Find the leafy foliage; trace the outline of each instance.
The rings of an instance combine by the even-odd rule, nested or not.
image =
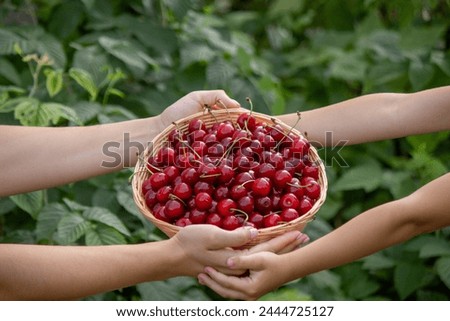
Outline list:
[[[66,126],[105,123],[158,114],[177,98],[193,90],[223,88],[231,96],[242,102],[249,95],[258,111],[275,115],[315,108],[373,92],[410,92],[448,84],[450,72],[448,1],[329,0],[307,1],[176,1],[64,0],[31,2],[18,0],[5,2],[0,9],[0,123],[30,126]],[[130,171],[126,171],[52,189],[0,199],[0,240],[4,242],[89,245],[134,243],[160,240],[163,235],[138,214],[127,181]],[[448,171],[450,164],[450,133],[444,132],[342,148],[337,156],[331,149],[322,149],[321,154],[327,165],[330,187],[327,202],[306,231],[315,240],[366,209],[407,195],[425,183]],[[412,240],[342,267],[318,273],[288,284],[263,298],[269,300],[448,300],[450,284],[450,232],[448,228]],[[130,299],[159,300],[221,300],[218,296],[189,278],[176,278],[166,281],[140,284],[134,287],[95,296],[89,299],[117,300]]]

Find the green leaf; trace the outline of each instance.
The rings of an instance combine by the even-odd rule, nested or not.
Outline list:
[[[146,72],[148,65],[156,66],[158,65],[154,59],[149,56],[140,48],[134,43],[130,41],[126,40],[121,40],[103,36],[99,38],[99,44],[109,53],[123,62],[128,66],[133,67],[137,69],[141,72]]]
[[[356,166],[344,171],[343,175],[338,179],[332,188],[334,192],[341,191],[363,189],[367,192],[371,192],[380,186],[383,172],[381,167],[379,163],[375,161],[369,161],[365,163]]]
[[[375,270],[391,268],[395,266],[395,261],[390,258],[379,252],[369,256],[363,259],[363,263],[362,267],[365,269],[370,270]]]
[[[420,288],[425,277],[427,273],[426,268],[422,264],[406,262],[400,262],[396,267],[394,273],[394,284],[395,288],[398,293],[401,300],[405,299],[416,290]]]
[[[90,246],[99,245],[109,245],[122,244],[126,244],[126,239],[115,229],[102,224],[98,224],[94,227],[91,225],[87,230],[85,235],[85,239],[86,245]]]
[[[186,43],[180,50],[181,68],[183,69],[195,63],[200,62],[209,62],[217,55],[215,51],[207,45],[203,43]]]
[[[124,191],[118,191],[117,194],[117,200],[120,205],[129,213],[139,218],[143,218],[135,203],[131,194]]]
[[[142,283],[137,285],[137,288],[143,300],[148,301],[171,301],[192,300],[187,296],[183,293],[190,288],[196,286],[196,282],[193,278],[187,277],[177,277],[165,281],[161,281]],[[207,299],[204,296],[203,299]]]
[[[130,236],[130,232],[127,228],[117,216],[108,210],[104,208],[98,207],[93,207],[88,209],[83,212],[83,217],[91,221],[94,221],[102,223],[106,225],[114,228],[120,232],[125,235]]]
[[[99,89],[97,87],[90,73],[89,73],[85,70],[78,68],[71,68],[69,71],[69,76],[73,79],[84,89],[89,93],[91,101],[95,101],[97,97]]]
[[[16,48],[20,48],[21,52],[29,52],[33,46],[31,42],[17,34],[4,28],[0,28],[0,54],[2,55],[13,54],[17,54]]]
[[[420,258],[424,258],[435,257],[439,256],[450,255],[450,243],[446,240],[435,237],[432,239],[424,244],[420,250],[419,255]]]
[[[362,81],[365,77],[367,67],[367,63],[363,58],[361,54],[353,52],[349,52],[347,53],[343,53],[334,58],[330,66],[330,73],[334,78],[341,79],[348,81]]]
[[[59,93],[63,87],[63,70],[61,69],[55,70],[51,69],[47,69],[43,72],[46,77],[46,87],[48,94],[49,92],[50,97],[53,97]]]
[[[50,109],[59,114],[59,117],[73,122],[74,123],[78,125],[82,124],[81,120],[78,118],[77,114],[71,107],[67,106],[57,103],[42,103],[41,106],[42,108],[46,108]]]
[[[45,200],[45,191],[41,190],[38,191],[27,193],[10,196],[10,199],[20,208],[29,214],[36,220],[38,214],[44,206]]]
[[[296,289],[285,287],[271,292],[270,292],[258,299],[260,301],[308,301],[312,300],[312,296],[302,292]]]
[[[418,91],[424,89],[433,77],[434,73],[434,67],[428,63],[424,63],[416,58],[415,60],[410,63],[409,70],[409,79],[412,85],[414,91]]]
[[[446,256],[448,257],[443,257],[437,260],[436,263],[436,269],[438,274],[440,278],[449,289],[450,289],[450,257]]]
[[[67,245],[72,243],[76,241],[85,234],[89,227],[89,222],[82,217],[78,214],[69,214],[61,219],[57,227],[57,233],[58,241],[62,244]]]
[[[58,225],[62,218],[70,214],[66,206],[60,203],[53,203],[45,206],[39,214],[37,219],[36,230],[36,236],[38,240],[46,239],[51,240],[53,237],[53,235],[56,231]]]
[[[9,81],[13,84],[19,86],[21,85],[21,81],[20,76],[15,67],[12,63],[5,59],[1,58],[0,59],[0,75]]]
[[[99,103],[95,102],[81,101],[74,104],[72,108],[76,113],[78,118],[82,124],[85,124],[93,119],[98,116],[98,114],[102,111],[102,107]]]

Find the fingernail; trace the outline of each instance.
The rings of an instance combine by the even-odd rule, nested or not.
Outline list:
[[[204,276],[200,275],[197,277],[199,284],[204,285],[205,285],[203,278],[203,277]]]
[[[308,235],[302,233],[297,237],[297,241],[298,239],[301,243],[302,244],[306,243],[310,241],[310,237],[309,239]]]
[[[252,227],[245,227],[246,229],[250,231],[250,238],[253,239],[258,235],[258,230]]]
[[[232,258],[228,258],[230,259],[227,259],[227,266],[231,268],[234,267],[235,263],[233,259]]]

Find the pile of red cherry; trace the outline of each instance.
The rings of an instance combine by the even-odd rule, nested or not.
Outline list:
[[[245,224],[259,229],[270,227],[297,219],[308,212],[320,196],[319,168],[309,155],[310,144],[307,139],[283,128],[280,124],[259,121],[250,113],[241,113],[234,124],[231,120],[220,121],[208,126],[200,118],[192,119],[184,130],[175,127],[167,137],[167,142],[153,155],[147,159],[147,168],[151,174],[143,183],[142,190],[146,204],[155,218],[181,227],[192,224],[212,224],[231,231]]]

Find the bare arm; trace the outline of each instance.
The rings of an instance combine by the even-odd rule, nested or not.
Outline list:
[[[419,234],[436,230],[450,225],[450,199],[447,194],[450,187],[450,174],[446,174],[426,185],[409,196],[397,201],[390,202],[366,211],[335,230],[299,250],[283,255],[278,255],[271,253],[258,253],[253,255],[233,258],[228,261],[229,266],[241,269],[250,268],[250,276],[243,278],[226,276],[210,268],[206,268],[204,273],[199,275],[199,281],[225,297],[229,297],[241,299],[255,299],[289,281],[306,276],[312,273],[342,265],[407,240]]]
[[[143,150],[153,138],[172,122],[202,110],[204,104],[212,105],[219,99],[228,107],[238,107],[239,103],[229,98],[222,90],[193,92],[185,96],[170,106],[159,116],[110,124],[82,127],[60,127],[56,128],[40,127],[0,126],[0,162],[1,166],[0,177],[0,197],[13,194],[52,187],[116,171],[128,166],[133,166],[136,162],[136,152]]]
[[[366,95],[314,110],[302,112],[302,117],[297,127],[300,131],[305,132],[310,140],[324,146],[336,145],[340,142],[348,141],[349,144],[356,144],[366,142],[403,137],[411,135],[435,132],[443,130],[450,130],[450,86],[446,86],[409,94],[383,93]],[[297,119],[297,114],[285,114],[277,117],[288,124],[293,126]],[[332,141],[326,138],[326,132],[332,132]]]

